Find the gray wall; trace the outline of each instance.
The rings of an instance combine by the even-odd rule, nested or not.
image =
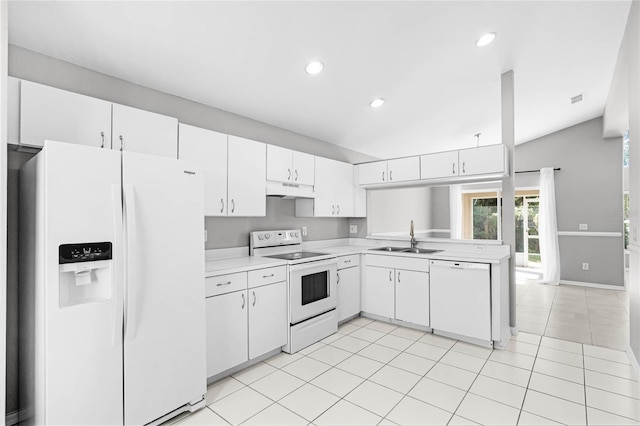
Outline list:
[[[589,231],[604,232],[623,232],[622,211],[622,138],[602,139],[603,129],[602,118],[597,118],[517,146],[515,152],[518,170],[531,170],[546,167],[562,168],[555,175],[556,205],[559,231],[578,231],[580,223],[587,223]],[[623,239],[606,237],[578,237],[560,236],[561,280],[624,286],[623,256]],[[590,263],[589,271],[582,271],[582,262]]]

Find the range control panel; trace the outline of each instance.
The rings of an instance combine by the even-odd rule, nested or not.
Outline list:
[[[300,229],[296,229],[294,230],[259,231],[250,232],[250,248],[258,248],[297,244],[302,244],[302,234]]]
[[[100,242],[98,243],[87,243],[63,244],[59,246],[59,264],[63,264],[94,261],[103,260],[108,260],[112,259],[112,242]]]

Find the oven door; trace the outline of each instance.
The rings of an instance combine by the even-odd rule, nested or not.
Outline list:
[[[290,273],[289,277],[290,291],[291,324],[295,324],[307,319],[331,310],[337,307],[337,259],[331,259],[327,260],[311,262],[289,266]]]

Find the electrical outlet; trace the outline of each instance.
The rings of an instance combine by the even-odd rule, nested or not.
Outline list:
[[[583,263],[582,264],[582,270],[587,271],[589,270],[589,263],[585,263],[587,262]]]
[[[355,234],[358,232],[357,229],[357,225],[350,225],[350,233]]]
[[[208,237],[207,236],[207,231],[205,228],[204,233],[204,242],[207,242]]]
[[[588,229],[588,224],[582,223],[580,224],[579,225],[579,230],[583,231],[587,231]]]
[[[302,236],[307,236],[307,228],[306,226],[302,226]]]

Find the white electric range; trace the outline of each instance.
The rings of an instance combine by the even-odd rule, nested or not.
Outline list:
[[[301,248],[302,240],[301,230],[292,230],[260,231],[250,232],[250,255],[282,259],[287,261],[289,300],[289,323],[288,344],[284,347],[285,352],[294,353],[336,332],[337,328],[337,257],[333,254],[303,251]]]

